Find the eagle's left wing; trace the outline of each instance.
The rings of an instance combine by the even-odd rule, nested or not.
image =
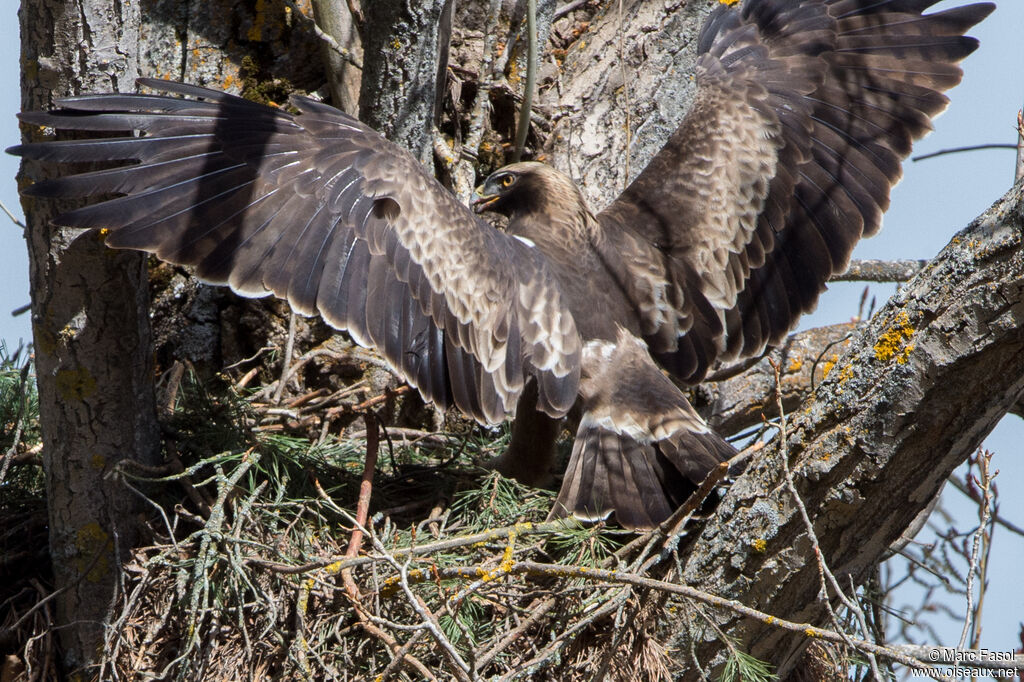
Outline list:
[[[992,3],[980,3],[923,15],[937,0],[745,0],[741,8],[718,7],[700,33],[696,102],[669,141],[618,199],[598,216],[606,232],[620,240],[619,253],[641,255],[625,265],[635,273],[634,290],[658,293],[636,302],[646,339],[665,366],[683,380],[698,381],[716,360],[755,355],[784,338],[802,314],[813,308],[830,275],[844,270],[857,240],[876,231],[913,140],[931,130],[930,120],[948,104],[942,92],[958,83],[962,74],[956,63],[977,48],[977,41],[963,34],[992,11]]]

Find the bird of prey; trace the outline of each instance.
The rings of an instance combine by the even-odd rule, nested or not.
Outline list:
[[[577,403],[583,416],[552,516],[613,517],[626,528],[648,528],[666,519],[712,468],[735,451],[695,413],[677,383],[698,383],[713,363],[758,355],[784,339],[801,314],[813,308],[829,276],[844,269],[857,240],[876,231],[911,144],[948,103],[942,92],[961,80],[958,62],[978,46],[963,34],[994,9],[988,2],[925,14],[937,0],[747,0],[737,7],[720,6],[710,15],[699,37],[695,102],[668,142],[619,197],[598,214],[589,208],[569,176],[537,162],[516,163],[491,174],[478,190],[472,208],[508,215],[507,229],[497,230],[459,202],[407,153],[347,114],[303,96],[291,99],[296,114],[191,85],[146,79],[139,84],[176,95],[100,94],[63,98],[54,112],[21,114],[27,124],[97,133],[92,139],[30,143],[10,149],[13,154],[49,162],[106,164],[104,169],[45,180],[25,190],[36,197],[121,196],[63,214],[57,224],[74,228],[105,228],[108,246],[149,251],[170,262],[194,266],[196,276],[252,297],[275,293],[302,315],[317,315],[364,346],[374,347],[426,399],[491,425],[519,413],[502,467],[522,478],[535,477],[548,463],[559,421]]]

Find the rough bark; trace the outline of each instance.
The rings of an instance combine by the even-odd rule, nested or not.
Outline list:
[[[820,384],[831,370],[858,330],[852,322],[802,331],[789,337],[785,344],[749,367],[744,367],[740,373],[715,381],[707,381],[692,389],[691,400],[701,414],[718,433],[732,435],[762,424],[764,418],[774,419],[778,414],[775,391],[776,387],[773,362],[780,368],[783,406],[788,413],[796,410],[812,393],[815,387]],[[1024,418],[1024,396],[1010,407],[1008,413]]]
[[[447,62],[448,42],[451,30],[452,0],[427,0],[411,3],[401,0],[376,0],[365,7],[364,60],[359,105],[360,119],[410,151],[424,164],[432,159],[432,132],[440,106],[440,100]]]
[[[1024,392],[1024,188],[1019,185],[961,233],[851,340],[826,379],[791,419],[786,445],[798,488],[821,543],[821,553],[843,585],[863,580],[867,571],[934,496],[951,472],[963,462]],[[818,568],[796,508],[784,484],[778,438],[732,486],[686,560],[683,578],[688,584],[798,622],[822,622]],[[773,663],[782,677],[790,670],[808,640],[764,625],[719,614],[720,626],[754,656]],[[710,634],[697,643],[697,658],[712,662],[721,652],[721,643]],[[697,680],[696,670],[686,676]]]
[[[46,201],[25,201],[31,284],[34,345],[49,511],[49,543],[58,594],[55,601],[65,662],[70,670],[88,665],[96,656],[107,611],[116,587],[120,563],[137,540],[133,514],[137,502],[111,473],[126,459],[153,464],[161,448],[155,418],[144,256],[136,253],[112,252],[91,234],[77,238],[49,222],[63,208]],[[32,110],[52,106],[52,97],[99,90],[132,90],[137,73],[138,5],[94,0],[25,0],[20,11],[23,57],[22,108]],[[44,172],[37,164],[24,164],[19,181],[39,180]],[[39,131],[26,129],[27,138],[36,138]]]
[[[696,38],[705,17],[718,2],[710,0],[675,0],[668,2],[606,2],[567,51],[558,72],[548,74],[541,100],[557,120],[546,145],[552,164],[570,173],[583,188],[584,195],[592,207],[599,209],[607,205],[646,164],[682,120],[694,96],[695,84],[690,77],[696,54]]]
[[[145,76],[179,80],[238,93],[248,83],[279,80],[280,89],[299,88],[305,91],[317,90],[325,83],[319,56],[320,42],[314,32],[310,0],[247,0],[241,3],[230,0],[142,0],[142,25],[140,30],[139,71]]]

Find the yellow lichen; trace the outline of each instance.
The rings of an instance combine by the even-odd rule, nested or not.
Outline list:
[[[109,571],[108,556],[110,537],[96,521],[85,524],[76,532],[76,543],[77,555],[75,559],[75,567],[80,574],[85,572],[85,579],[93,583],[100,582]]]
[[[841,369],[838,376],[838,380],[840,384],[844,383],[852,377],[854,373],[851,365],[847,365]]]
[[[838,354],[833,354],[830,359],[825,361],[822,366],[822,378],[827,377],[838,360]]]
[[[792,372],[798,372],[802,367],[803,363],[802,359],[798,358],[793,358],[787,368],[787,371]]]
[[[755,551],[761,553],[765,552],[767,548],[767,543],[765,539],[761,538],[758,538],[753,541],[752,545]]]
[[[897,316],[894,324],[884,333],[880,337],[874,346],[875,356],[878,361],[885,362],[894,359],[899,364],[905,364],[910,353],[914,348],[914,344],[909,343],[915,332],[908,315],[905,311],[901,311]]]
[[[252,25],[247,32],[247,38],[252,41],[258,41],[262,39],[263,30],[266,22],[266,12],[267,14],[266,0],[257,0],[255,6],[255,16]]]
[[[81,401],[95,393],[97,384],[95,378],[84,368],[76,369],[62,369],[57,372],[55,380],[58,396],[65,400]]]

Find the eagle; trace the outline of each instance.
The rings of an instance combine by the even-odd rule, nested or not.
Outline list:
[[[695,102],[662,149],[610,205],[594,213],[569,175],[539,162],[515,163],[488,176],[466,207],[409,154],[356,119],[312,98],[294,96],[291,110],[268,107],[222,92],[176,82],[140,79],[137,84],[166,94],[91,94],[58,100],[56,110],[20,114],[21,121],[57,130],[85,131],[85,138],[22,144],[7,151],[44,162],[102,164],[102,169],[46,179],[23,190],[34,198],[105,197],[103,201],[62,214],[55,222],[69,228],[102,229],[109,247],[145,250],[166,261],[193,267],[197,277],[247,296],[278,295],[301,315],[317,315],[364,346],[375,348],[426,400],[491,425],[515,416],[512,441],[497,467],[525,481],[536,480],[548,469],[562,419],[575,408],[581,416],[567,468],[551,515],[613,520],[628,529],[651,528],[669,517],[711,470],[736,452],[693,409],[681,388],[698,383],[713,365],[759,355],[785,338],[802,314],[812,309],[830,276],[845,269],[856,241],[877,231],[912,141],[925,134],[963,74],[956,64],[978,46],[966,32],[995,9],[989,2],[925,13],[937,0],[746,0],[741,5],[716,7],[699,33]],[[504,230],[476,215],[490,210],[509,217]]]

